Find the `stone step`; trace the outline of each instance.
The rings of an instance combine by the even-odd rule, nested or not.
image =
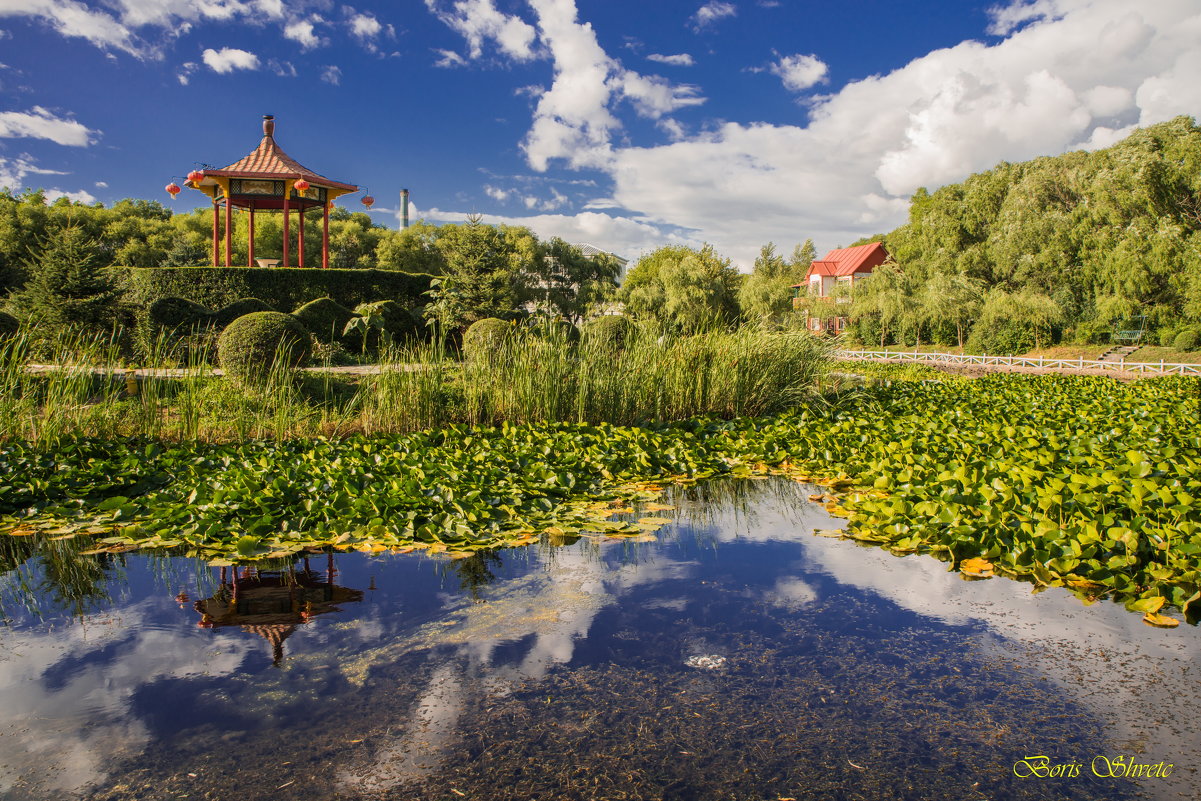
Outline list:
[[[1129,359],[1133,354],[1139,350],[1141,346],[1135,345],[1125,345],[1111,348],[1099,357],[1098,361],[1110,363],[1115,362],[1120,362],[1124,359]]]

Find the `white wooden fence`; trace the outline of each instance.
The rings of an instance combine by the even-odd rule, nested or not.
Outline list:
[[[1157,362],[1136,362],[1123,359],[1115,361],[1106,361],[1078,358],[1074,359],[1014,356],[964,355],[955,354],[888,351],[873,351],[841,350],[836,352],[836,357],[843,360],[860,361],[908,362],[924,364],[1022,366],[1054,370],[1097,369],[1131,373],[1201,375],[1201,364]]]

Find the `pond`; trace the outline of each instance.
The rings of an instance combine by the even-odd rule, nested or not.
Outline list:
[[[810,532],[840,525],[807,496],[822,489],[781,479],[716,482],[675,491],[673,523],[641,542],[569,537],[455,561],[412,554],[316,554],[274,571],[211,567],[187,558],[133,554],[75,557],[7,537],[0,588],[0,794],[9,799],[458,799],[995,799],[1194,798],[1201,765],[1201,639],[1195,626],[1155,630],[1115,603],[1082,604],[1067,592],[998,579],[967,581],[930,556],[905,557]]]

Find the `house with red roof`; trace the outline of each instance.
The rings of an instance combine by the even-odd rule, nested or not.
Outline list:
[[[875,268],[886,262],[891,257],[881,242],[874,242],[863,245],[831,250],[823,259],[812,261],[804,283],[793,285],[798,299],[806,295],[817,298],[830,298],[836,287],[845,286],[849,292],[853,290],[854,285],[870,276]],[[846,325],[846,317],[826,316],[811,313],[808,323],[809,330],[840,333]]]

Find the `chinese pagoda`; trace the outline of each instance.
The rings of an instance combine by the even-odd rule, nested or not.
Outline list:
[[[254,225],[256,211],[283,211],[282,268],[290,267],[290,222],[293,210],[297,216],[297,266],[305,268],[304,231],[306,212],[319,206],[322,211],[322,268],[329,268],[329,212],[334,198],[360,190],[358,186],[328,179],[299,164],[280,148],[274,138],[274,116],[263,115],[263,138],[255,150],[240,160],[224,168],[197,170],[190,172],[184,185],[202,191],[211,198],[213,203],[212,264],[219,267],[222,209],[224,209],[224,267],[232,266],[233,207],[245,209],[248,214],[248,266],[255,266]],[[166,189],[174,195],[180,189],[173,184]],[[373,199],[365,196],[361,201],[369,208]],[[276,261],[263,259],[259,263],[263,266]]]

